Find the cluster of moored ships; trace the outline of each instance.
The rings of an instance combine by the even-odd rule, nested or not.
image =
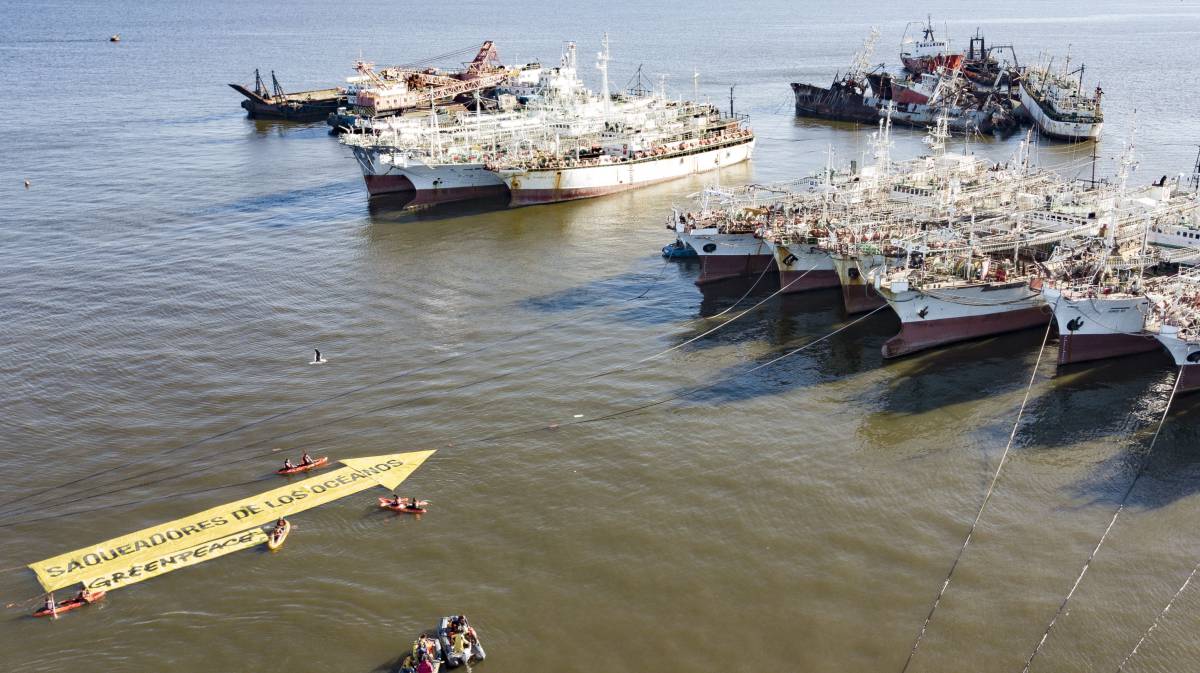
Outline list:
[[[1012,131],[1025,121],[1034,124],[1044,136],[1070,142],[1098,139],[1103,125],[1102,90],[1098,85],[1089,93],[1084,86],[1084,65],[1073,67],[1069,55],[1056,66],[1052,57],[1030,66],[1021,66],[1012,45],[990,45],[977,30],[965,52],[954,48],[949,40],[938,38],[931,20],[920,28],[920,37],[910,37],[907,27],[900,48],[901,71],[893,74],[880,65],[870,65],[880,33],[873,29],[844,75],[837,75],[829,86],[800,83],[792,83],[797,115],[873,124],[882,114],[890,114],[893,122],[916,126],[933,126],[940,117],[955,131],[984,133]]]
[[[984,133],[1031,122],[1045,136],[1068,141],[1096,140],[1102,128],[1101,89],[1083,93],[1083,67],[1071,68],[1070,59],[1020,68],[1012,46],[989,46],[977,31],[965,53],[936,37],[931,21],[901,44],[902,74],[869,65],[878,33],[873,31],[847,71],[827,87],[793,83],[797,114],[876,125],[871,163],[834,166],[792,182],[704,190],[690,207],[672,209],[668,225],[677,238],[664,255],[700,257],[700,285],[777,273],[782,293],[838,287],[849,314],[890,309],[900,318],[901,330],[882,347],[889,358],[965,340],[1048,324],[1051,314],[1060,334],[1059,364],[1075,363],[1165,348],[1182,368],[1180,390],[1200,389],[1200,268],[1199,161],[1191,179],[1163,177],[1149,186],[1130,186],[1134,142],[1131,136],[1113,181],[1069,180],[1030,163],[1031,131],[1008,162],[998,163],[947,149],[951,132]],[[579,78],[575,43],[567,43],[557,66],[503,66],[489,41],[461,71],[445,72],[413,65],[378,69],[360,60],[347,87],[289,94],[257,81],[253,91],[239,86],[251,115],[318,118],[324,114],[358,160],[370,195],[404,193],[415,206],[506,195],[511,205],[528,205],[600,196],[749,160],[756,142],[746,117],[642,87],[610,94],[608,36],[596,58],[602,90],[593,93]],[[929,154],[900,162],[892,160],[890,134],[894,123],[928,127]]]
[[[1164,176],[1148,186],[1130,186],[1128,177],[1134,164],[1132,139],[1121,158],[1116,181],[1068,180],[1029,162],[1030,133],[1010,160],[1001,164],[947,150],[949,120],[940,117],[928,134],[929,154],[900,162],[890,158],[890,118],[884,117],[872,139],[873,161],[866,166],[828,167],[818,174],[785,183],[703,191],[689,208],[673,208],[667,224],[678,240],[664,252],[696,254],[701,263],[700,285],[777,273],[782,293],[839,287],[846,312],[853,314],[889,308],[900,318],[901,330],[881,347],[885,358],[892,358],[960,341],[1047,325],[1052,315],[1060,336],[1059,364],[1070,364],[1165,348],[1182,369],[1179,390],[1200,389],[1200,270],[1189,266],[1200,262],[1200,162],[1190,178]]]

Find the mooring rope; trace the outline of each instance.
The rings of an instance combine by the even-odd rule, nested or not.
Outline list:
[[[1099,550],[1104,543],[1120,515],[1124,510],[1136,484],[1143,474],[1150,461],[1154,446],[1159,436],[1177,392],[1183,372],[1183,366],[1181,366],[1176,376],[1175,382],[1145,456],[1134,477],[1126,489],[1118,506],[1105,529],[1083,565],[1071,588],[1065,596],[1034,649],[1027,660],[1022,673],[1028,673],[1034,660],[1041,650],[1050,633],[1085,576]]]
[[[925,619],[902,668],[902,673],[908,670],[916,654],[935,612],[951,581],[952,577],[976,530],[986,507],[989,502],[1011,450],[1015,437],[1028,402],[1053,324],[1055,310],[1051,312],[1045,333],[1020,406],[1006,445],[977,513],[956,555]]]
[[[487,344],[475,349],[454,354],[429,364],[409,369],[383,379],[353,387],[338,393],[209,435],[178,445],[166,448],[142,457],[136,462],[119,463],[106,468],[90,472],[85,476],[37,489],[0,503],[0,519],[30,510],[30,506],[9,510],[13,505],[37,499],[32,505],[40,507],[48,505],[49,501],[43,501],[40,497],[86,481],[94,482],[99,478],[151,458],[168,455],[242,432],[349,396],[395,382],[411,375],[416,374],[467,356],[476,355],[502,345],[545,330],[576,321],[602,311],[612,306],[597,308]],[[618,305],[643,298],[661,279],[671,260],[665,260],[655,277],[638,295],[621,300]],[[139,474],[92,486],[75,495],[92,492],[147,475]]]
[[[640,364],[655,359],[684,347],[721,329],[760,307],[768,301],[786,291],[794,284],[801,280],[817,267],[818,263],[806,270],[802,274],[760,301],[726,321],[712,328],[681,343],[639,360],[633,364]],[[607,373],[590,378],[597,378],[611,372]]]
[[[706,384],[692,387],[672,396],[593,418],[576,420],[548,425],[543,424],[450,443],[451,446],[483,443],[503,438],[532,434],[543,431],[584,424],[600,422],[620,417],[680,399],[690,394],[714,387],[718,384]],[[274,479],[274,474],[245,482],[216,486],[204,489],[135,500],[65,512],[24,520],[0,522],[0,529],[73,516],[94,511],[115,509],[137,505],[151,501],[209,492]],[[879,311],[888,308],[885,304],[836,329],[829,333],[812,340],[777,357],[742,372],[738,376],[748,375],[813,346],[865,320]],[[244,462],[245,458],[235,462]]]
[[[1150,626],[1143,634],[1133,648],[1123,660],[1117,669],[1117,673],[1123,671],[1125,666],[1136,654],[1143,643],[1157,627],[1160,621],[1167,613],[1179,597],[1186,589],[1189,585],[1194,577],[1200,569],[1200,561],[1193,568],[1183,583],[1156,617]]]

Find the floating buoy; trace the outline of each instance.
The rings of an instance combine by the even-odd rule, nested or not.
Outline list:
[[[121,39],[119,34],[113,34],[109,39],[110,42],[119,42]]]
[[[24,185],[25,189],[29,190],[31,186],[31,182],[29,179],[25,179],[24,181]]]

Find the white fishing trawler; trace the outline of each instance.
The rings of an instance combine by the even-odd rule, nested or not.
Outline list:
[[[1022,75],[1020,83],[1020,101],[1041,132],[1051,138],[1072,142],[1099,139],[1104,119],[1101,104],[1103,92],[1098,85],[1090,97],[1082,93],[1083,66],[1070,72],[1066,68],[1056,71],[1049,65],[1028,68]]]
[[[635,122],[625,119],[612,119],[598,137],[565,140],[556,136],[552,146],[525,152],[506,153],[490,165],[508,186],[512,205],[531,205],[600,196],[736,164],[749,159],[754,148],[754,133],[744,126],[745,117],[725,117],[714,106],[668,101],[656,114]],[[602,77],[601,96],[606,108],[611,106],[608,91],[608,69],[609,53],[606,35],[603,51],[599,53],[597,65]]]

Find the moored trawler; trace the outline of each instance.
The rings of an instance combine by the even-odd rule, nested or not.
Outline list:
[[[965,56],[961,51],[954,51],[947,39],[940,39],[935,36],[931,17],[927,17],[920,39],[907,37],[907,26],[901,45],[901,60],[906,70],[916,74],[935,72],[941,68],[947,71],[958,70],[962,67]]]
[[[541,152],[528,156],[510,153],[503,156],[492,166],[508,186],[513,206],[540,204],[600,196],[720,168],[748,160],[754,148],[754,134],[736,118],[726,118],[710,106],[679,105],[677,118],[656,129],[628,128],[604,132],[590,148],[574,143],[574,151]]]
[[[1051,138],[1072,142],[1098,139],[1103,125],[1101,102],[1103,91],[1097,86],[1092,96],[1085,96],[1082,92],[1083,67],[1073,71],[1053,71],[1047,66],[1030,68],[1025,71],[1020,82],[1020,97],[1022,104],[1041,132]],[[1078,82],[1073,77],[1077,74],[1081,77]]]
[[[776,265],[771,243],[750,231],[734,231],[713,226],[678,230],[679,240],[695,250],[701,262],[701,269],[696,284],[701,285],[744,277],[756,277],[771,270]]]
[[[788,293],[827,288],[839,287],[839,277],[833,261],[828,252],[821,248],[816,238],[797,240],[785,238],[773,244],[773,254],[778,271],[782,292]]]
[[[901,331],[882,345],[883,357],[892,358],[937,346],[1031,327],[1046,323],[1047,318],[1044,300],[1038,290],[1031,287],[1027,276],[1007,281],[1002,274],[988,276],[986,266],[984,280],[966,280],[955,282],[914,283],[906,271],[884,279],[875,287],[901,319]]]
[[[1145,315],[1149,309],[1149,299],[1135,290],[1122,292],[1092,287],[1058,287],[1048,282],[1042,289],[1044,299],[1054,312],[1059,338],[1058,365],[1064,365],[1156,350],[1159,346],[1153,335],[1144,331]]]

